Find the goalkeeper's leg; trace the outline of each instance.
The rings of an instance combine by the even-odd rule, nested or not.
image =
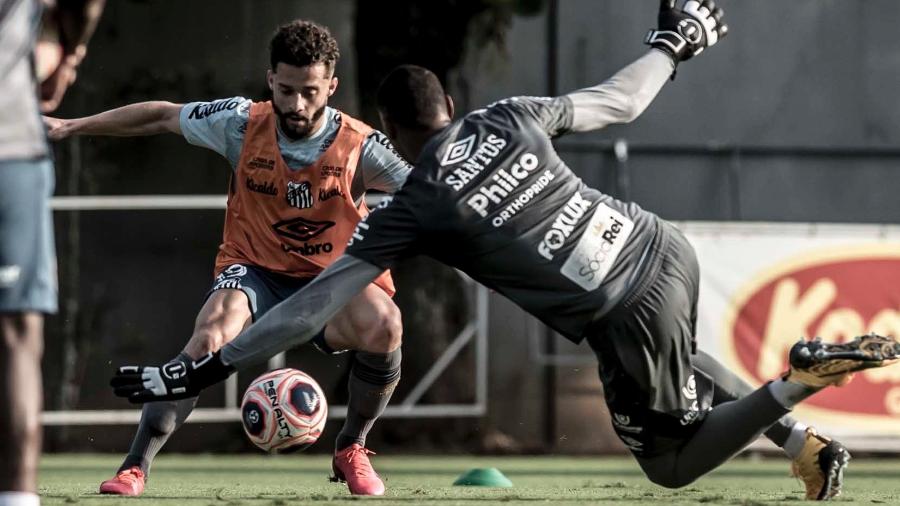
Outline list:
[[[861,337],[850,343],[832,345],[819,342],[797,343],[791,351],[790,358],[791,370],[785,377],[771,382],[740,399],[720,404],[708,413],[694,434],[675,450],[655,457],[638,458],[640,464],[651,480],[658,484],[669,487],[680,487],[690,483],[723,463],[745,447],[786,414],[798,403],[827,386],[844,386],[854,371],[889,365],[900,360],[900,343],[891,338],[870,335]],[[839,491],[840,469],[829,469],[817,498],[833,497]],[[835,479],[839,485],[835,491]]]
[[[791,470],[804,484],[807,499],[829,499],[840,494],[842,488],[844,471],[850,460],[850,455],[840,442],[818,433],[815,429],[795,420],[786,414],[766,430],[763,434],[784,451],[791,460]],[[693,357],[694,368],[711,377],[715,385],[713,406],[743,398],[753,392],[753,388],[712,357],[702,351]]]
[[[752,393],[754,389],[710,355],[700,350],[692,359],[695,368],[711,378],[715,386],[713,400],[714,406],[744,397]],[[764,435],[776,445],[784,450],[791,459],[797,458],[802,451],[806,437],[806,426],[786,414],[765,431]]]

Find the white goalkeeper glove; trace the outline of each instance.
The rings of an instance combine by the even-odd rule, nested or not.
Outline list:
[[[680,9],[676,7],[676,0],[662,0],[658,20],[658,28],[650,30],[645,39],[645,43],[670,55],[676,64],[687,60],[700,53],[706,48],[714,45],[728,33],[728,27],[723,21],[724,11],[711,0],[687,0]]]

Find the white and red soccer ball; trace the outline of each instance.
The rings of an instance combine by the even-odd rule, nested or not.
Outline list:
[[[272,371],[264,374],[255,379],[244,394],[241,406],[242,424],[247,435],[254,444],[265,451],[282,453],[300,451],[316,442],[322,433],[327,417],[327,402],[321,388],[315,380],[308,375],[296,369],[285,368]]]

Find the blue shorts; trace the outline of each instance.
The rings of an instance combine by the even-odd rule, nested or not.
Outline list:
[[[0,160],[0,312],[22,312],[33,311],[54,314],[57,310],[57,282],[55,249],[52,213],[49,207],[49,199],[53,193],[55,176],[52,162],[47,158],[31,160]]]
[[[299,278],[271,272],[262,268],[246,264],[234,264],[229,266],[217,275],[213,286],[207,294],[207,298],[215,291],[223,289],[235,289],[243,291],[248,299],[253,321],[261,317],[273,307],[298,291],[315,278]],[[325,341],[325,328],[324,327],[310,340],[322,353],[333,354],[339,353],[330,348]]]

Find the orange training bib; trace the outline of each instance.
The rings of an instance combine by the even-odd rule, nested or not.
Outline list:
[[[234,263],[247,263],[275,272],[297,277],[314,277],[342,254],[358,220],[369,212],[363,201],[358,207],[353,201],[350,189],[364,142],[373,128],[345,114],[340,115],[340,127],[335,139],[315,163],[298,170],[290,170],[283,159],[277,141],[276,118],[271,102],[252,103],[240,158],[229,191],[223,239],[216,260],[216,273]],[[385,272],[374,282],[391,295],[395,292],[389,272]]]

